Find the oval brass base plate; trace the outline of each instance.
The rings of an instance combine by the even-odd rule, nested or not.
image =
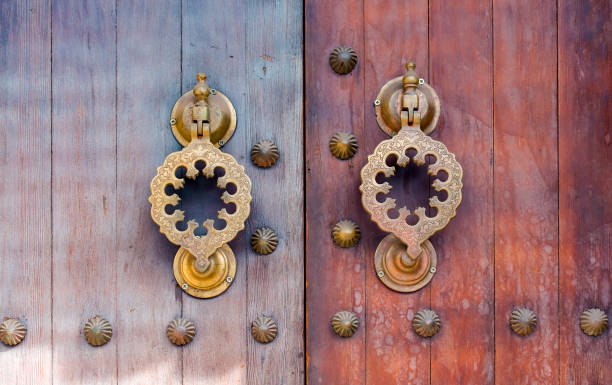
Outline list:
[[[437,256],[432,244],[429,240],[425,241],[422,246],[423,249],[415,266],[409,267],[402,262],[402,254],[406,252],[406,246],[397,238],[393,234],[389,234],[380,242],[376,250],[374,262],[377,275],[383,284],[394,291],[401,292],[413,292],[422,288],[428,284],[434,276],[437,265]]]
[[[222,93],[215,89],[209,96],[207,100],[210,108],[210,140],[217,148],[221,147],[227,143],[234,133],[236,126],[236,113],[233,105],[229,99]],[[186,146],[191,140],[191,133],[189,127],[184,123],[190,121],[192,108],[196,100],[191,90],[180,97],[174,106],[171,113],[171,123],[172,131],[176,139],[182,146]]]
[[[209,259],[211,263],[208,269],[203,272],[199,272],[195,267],[196,257],[185,248],[181,247],[175,255],[173,268],[176,281],[183,290],[190,295],[199,298],[211,298],[220,295],[230,287],[235,277],[236,269],[236,262],[234,254],[230,247],[226,244],[219,248]]]
[[[380,90],[375,103],[375,111],[379,127],[390,136],[394,136],[401,128],[401,119],[400,115],[401,105],[401,98],[403,91],[402,76],[393,79],[386,83]],[[420,128],[426,135],[430,135],[434,131],[439,119],[441,106],[439,98],[433,88],[426,83],[420,83],[416,91],[419,97],[419,110],[421,114]]]

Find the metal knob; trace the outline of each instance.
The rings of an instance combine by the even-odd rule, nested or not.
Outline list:
[[[357,317],[353,312],[347,311],[342,311],[335,313],[331,320],[331,326],[334,331],[338,336],[346,338],[353,336],[357,330],[359,326],[359,321]]]
[[[93,346],[101,346],[105,344],[111,340],[113,331],[110,322],[103,318],[98,315],[89,319],[86,323],[84,329],[84,335],[88,343]]]
[[[586,310],[581,314],[580,319],[580,327],[583,332],[587,335],[592,336],[598,336],[607,330],[608,326],[608,317],[606,313],[600,309],[596,308],[591,308]]]
[[[412,322],[413,328],[418,335],[424,338],[429,338],[437,334],[441,326],[441,322],[439,317],[435,311],[428,309],[421,309],[415,316]]]
[[[517,335],[526,336],[531,334],[535,330],[537,323],[537,318],[535,312],[527,308],[518,308],[512,311],[510,319],[510,325],[512,329]]]
[[[272,342],[275,338],[277,334],[277,326],[275,322],[271,317],[265,316],[259,316],[252,322],[251,329],[251,333],[254,339],[262,344],[266,344]]]
[[[168,324],[167,329],[167,335],[170,341],[174,344],[178,346],[186,345],[191,342],[194,338],[196,334],[196,329],[195,324],[191,321],[184,318],[178,318],[173,320]]]
[[[25,326],[19,319],[10,318],[3,321],[0,325],[0,339],[4,344],[9,346],[13,346],[17,345],[22,342],[25,337],[27,330]]]

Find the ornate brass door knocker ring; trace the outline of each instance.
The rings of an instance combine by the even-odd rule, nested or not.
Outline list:
[[[152,218],[160,227],[160,232],[166,235],[169,241],[180,246],[174,260],[174,274],[178,284],[190,295],[201,298],[208,298],[216,296],[227,290],[233,281],[236,271],[236,262],[233,252],[227,244],[244,228],[244,224],[250,213],[251,191],[251,182],[244,169],[232,155],[223,152],[217,148],[226,143],[234,132],[236,121],[235,111],[229,99],[219,91],[211,90],[206,83],[206,75],[198,74],[197,83],[193,90],[183,95],[177,102],[172,112],[171,124],[173,132],[178,141],[185,146],[182,150],[168,155],[150,184],[151,192],[150,201]],[[217,179],[217,186],[225,190],[220,198],[226,204],[235,204],[235,211],[230,214],[225,208],[218,211],[218,218],[226,222],[225,227],[220,230],[214,228],[214,219],[208,219],[201,224],[208,232],[200,237],[193,232],[200,226],[195,220],[188,220],[186,230],[180,231],[175,225],[185,219],[184,211],[176,209],[170,214],[166,212],[167,206],[177,206],[181,198],[175,193],[170,195],[166,194],[166,188],[171,185],[175,191],[182,188],[185,180],[176,176],[178,168],[186,169],[185,177],[195,179],[200,173],[195,164],[200,162],[204,162],[203,175],[208,178],[214,177],[216,168],[223,170],[224,174]],[[232,184],[232,194],[227,190]]]
[[[387,287],[400,292],[413,292],[427,285],[437,270],[437,257],[432,244],[428,239],[436,232],[443,229],[455,215],[462,198],[462,168],[444,144],[426,135],[435,129],[440,112],[440,102],[434,90],[416,76],[414,63],[408,63],[407,72],[403,77],[393,79],[382,88],[375,102],[377,117],[381,129],[394,137],[380,143],[368,158],[368,163],[361,169],[361,180],[362,204],[371,217],[383,231],[391,233],[381,241],[376,251],[374,263],[378,277]],[[419,222],[413,225],[408,224],[406,218],[412,213],[405,207],[400,208],[398,217],[390,219],[388,211],[396,208],[396,200],[388,197],[382,202],[377,201],[377,194],[387,195],[392,188],[388,181],[380,184],[376,180],[377,175],[382,173],[386,178],[395,174],[395,166],[387,166],[386,161],[389,156],[397,156],[397,166],[406,167],[411,159],[408,155],[408,150],[417,151],[412,159],[415,164],[422,166],[426,164],[426,158],[431,157],[435,162],[428,165],[428,175],[436,177],[431,186],[438,192],[444,190],[448,196],[443,202],[436,196],[429,198],[430,206],[437,209],[436,215],[428,218],[425,207],[419,207],[413,211]],[[448,175],[443,181],[437,175],[442,171]]]

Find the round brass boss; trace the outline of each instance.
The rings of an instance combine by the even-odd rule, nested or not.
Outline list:
[[[437,255],[433,246],[429,240],[425,241],[422,246],[422,251],[418,259],[413,264],[406,254],[406,245],[392,234],[388,234],[379,244],[375,254],[374,263],[378,278],[387,287],[395,291],[404,293],[417,291],[428,284],[435,274],[437,267]]]
[[[229,246],[225,244],[214,252],[208,259],[209,263],[206,268],[202,271],[196,267],[196,257],[185,248],[181,247],[175,255],[173,267],[175,279],[181,288],[191,296],[199,298],[210,298],[218,296],[230,287],[236,274],[236,260],[233,252]]]

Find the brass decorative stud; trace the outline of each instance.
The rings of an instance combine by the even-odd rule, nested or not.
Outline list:
[[[171,342],[176,345],[180,346],[188,344],[192,341],[196,334],[196,329],[195,324],[191,321],[184,318],[176,318],[169,323],[167,327],[167,335]]]
[[[88,343],[93,346],[101,346],[109,342],[112,336],[112,329],[111,325],[107,320],[97,315],[89,319],[86,323],[84,329],[84,335]]]
[[[428,309],[422,309],[417,313],[412,322],[413,328],[418,335],[424,338],[428,338],[433,336],[438,333],[441,326],[441,322],[439,317],[435,311]]]
[[[259,167],[264,168],[270,167],[275,164],[279,157],[279,151],[277,146],[271,141],[264,140],[259,142],[252,147],[251,154],[251,159],[253,163]]]
[[[350,73],[355,67],[357,63],[358,59],[357,53],[353,48],[345,46],[341,46],[336,48],[330,53],[329,60],[330,65],[335,72],[339,74],[344,75]]]
[[[330,149],[333,155],[337,158],[343,160],[349,159],[355,155],[358,149],[358,142],[356,138],[353,134],[349,133],[336,133],[331,137],[329,144]]]
[[[3,321],[0,325],[0,339],[5,345],[12,346],[18,345],[24,338],[27,332],[27,330],[25,326],[19,319],[10,318]]]
[[[580,319],[580,327],[583,332],[587,335],[595,337],[600,335],[605,332],[608,327],[608,317],[605,312],[600,309],[596,308],[591,308],[586,310],[581,314]]]
[[[535,312],[530,309],[526,308],[517,308],[512,311],[510,319],[510,325],[512,329],[517,335],[526,336],[531,334],[535,329],[537,325],[537,318]]]
[[[254,251],[258,254],[263,255],[267,255],[273,252],[276,248],[278,244],[278,239],[274,231],[267,227],[262,227],[255,230],[251,237],[251,246]]]
[[[251,326],[251,333],[254,339],[259,342],[263,344],[267,344],[274,340],[277,334],[277,325],[271,317],[265,316],[258,316],[253,322]]]
[[[332,328],[337,335],[341,337],[347,338],[353,336],[357,330],[359,326],[359,322],[357,316],[353,312],[347,311],[341,311],[336,313],[335,313],[331,320],[331,324]]]
[[[351,220],[342,220],[335,224],[332,230],[332,236],[335,244],[343,248],[349,248],[353,247],[358,244],[361,235],[360,228],[356,223]]]

